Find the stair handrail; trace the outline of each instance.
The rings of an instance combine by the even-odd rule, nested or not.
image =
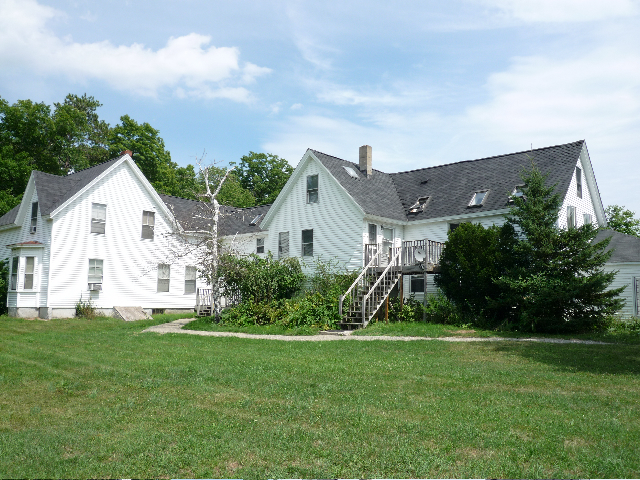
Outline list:
[[[377,266],[379,259],[380,255],[384,249],[378,248],[376,254],[372,256],[371,260],[369,262],[363,269],[359,275],[346,292],[345,294],[339,297],[339,316],[342,317],[343,311],[343,301],[358,284],[367,271],[376,264]]]
[[[362,300],[362,307],[363,327],[367,319],[365,319],[366,311],[365,305],[367,301],[370,296],[375,290],[379,284],[385,277],[391,268],[398,267],[402,268],[399,259],[402,254],[402,247],[397,247],[393,249],[397,251],[385,269],[374,284],[369,290]]]

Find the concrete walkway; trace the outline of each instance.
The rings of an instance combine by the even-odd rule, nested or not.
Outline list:
[[[495,337],[433,337],[389,336],[371,336],[351,335],[349,331],[338,334],[323,334],[308,336],[264,335],[233,332],[222,332],[187,330],[181,328],[196,319],[188,318],[176,320],[172,322],[147,328],[143,332],[153,332],[161,334],[176,333],[217,337],[233,337],[255,339],[287,341],[335,341],[344,340],[367,341],[379,340],[384,341],[430,341],[437,340],[449,342],[493,342],[504,341],[550,343],[563,344],[574,344],[607,345],[611,343],[587,340],[543,338],[517,338]]]

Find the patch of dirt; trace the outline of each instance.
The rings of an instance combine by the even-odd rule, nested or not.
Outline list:
[[[476,331],[472,329],[467,329],[469,330],[461,330],[453,331],[452,333],[456,334],[460,334],[475,333]]]

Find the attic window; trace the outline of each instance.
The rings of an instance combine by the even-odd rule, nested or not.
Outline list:
[[[483,191],[479,191],[475,192],[468,206],[473,207],[478,207],[482,206],[488,194],[488,190],[481,190]]]
[[[581,169],[580,167],[576,167],[576,179],[577,191],[576,193],[578,198],[582,198],[582,174]]]
[[[253,226],[257,225],[258,221],[259,221],[263,214],[258,214],[250,223],[250,225]]]
[[[36,233],[37,226],[38,206],[38,202],[33,202],[32,205],[31,217],[30,232],[32,233]]]
[[[426,196],[425,197],[421,197],[410,207],[409,212],[409,213],[414,214],[416,214],[422,211],[424,211],[428,202],[430,197]]]
[[[359,177],[356,171],[352,168],[348,166],[343,166],[343,167],[350,176],[354,178],[359,178]]]

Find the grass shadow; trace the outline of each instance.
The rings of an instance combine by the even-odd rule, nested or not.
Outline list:
[[[532,361],[555,367],[564,371],[573,372],[587,372],[595,374],[607,374],[614,375],[625,374],[640,375],[640,346],[620,344],[602,345],[566,344],[550,344],[519,342],[502,342],[488,345],[494,352],[517,355]]]

